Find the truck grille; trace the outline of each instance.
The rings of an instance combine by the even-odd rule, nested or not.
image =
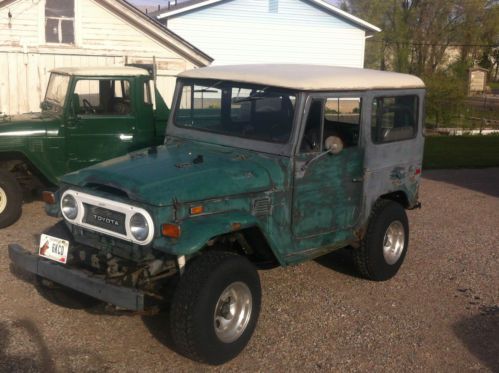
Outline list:
[[[89,204],[84,203],[85,213],[83,220],[87,224],[91,225],[121,234],[126,235],[126,229],[125,225],[126,215],[122,213]]]

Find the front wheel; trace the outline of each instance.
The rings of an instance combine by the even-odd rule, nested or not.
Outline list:
[[[361,243],[360,247],[354,250],[354,262],[358,270],[365,278],[376,281],[383,281],[392,278],[398,271],[404,260],[407,250],[409,237],[408,220],[404,208],[400,204],[390,200],[379,200],[373,207],[369,221],[367,231]]]
[[[235,357],[244,349],[255,329],[260,309],[261,295],[261,290],[259,278],[255,268],[246,258],[232,253],[214,251],[203,254],[190,263],[181,277],[173,298],[170,316],[171,328],[173,340],[180,353],[192,359],[214,365],[221,364]]]
[[[9,226],[17,221],[21,215],[22,209],[22,191],[20,186],[15,177],[10,172],[4,171],[0,171],[0,229]]]

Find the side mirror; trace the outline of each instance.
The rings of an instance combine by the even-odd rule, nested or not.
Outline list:
[[[50,109],[50,104],[48,102],[44,101],[43,100],[40,104],[40,109],[43,111]]]
[[[336,136],[330,136],[326,138],[325,143],[325,149],[330,153],[335,155],[340,153],[343,150],[344,146],[343,140],[340,137]]]

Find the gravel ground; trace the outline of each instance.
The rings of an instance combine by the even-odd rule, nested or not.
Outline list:
[[[23,218],[12,227],[1,231],[0,270],[0,371],[64,372],[201,371],[211,370],[238,371],[403,371],[499,371],[499,168],[482,170],[426,171],[421,191],[422,209],[409,212],[411,231],[409,252],[399,274],[393,280],[383,283],[368,282],[357,277],[348,252],[340,251],[299,266],[262,271],[263,302],[259,323],[250,343],[240,356],[221,367],[213,368],[195,363],[172,352],[165,315],[150,317],[108,314],[102,305],[86,311],[65,309],[48,302],[37,293],[29,278],[10,272],[6,244],[16,242],[32,248],[37,242],[36,234],[56,221],[45,216],[40,201],[25,205]]]

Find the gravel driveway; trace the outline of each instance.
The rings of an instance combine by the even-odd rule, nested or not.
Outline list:
[[[50,303],[39,295],[28,278],[10,272],[6,244],[14,241],[33,248],[37,241],[36,234],[56,221],[44,215],[42,202],[25,204],[23,218],[12,227],[0,231],[1,242],[0,259],[0,372],[23,371],[58,372],[126,372],[203,371],[211,369],[229,371],[426,371],[452,372],[473,370],[499,372],[499,168],[482,170],[426,171],[421,191],[422,209],[409,212],[411,231],[409,252],[399,274],[393,280],[383,283],[369,282],[356,277],[348,251],[340,251],[299,266],[262,271],[263,303],[259,323],[250,343],[240,356],[222,367],[212,368],[192,362],[172,352],[165,315],[150,317],[109,314],[102,305],[86,311],[65,309]]]

